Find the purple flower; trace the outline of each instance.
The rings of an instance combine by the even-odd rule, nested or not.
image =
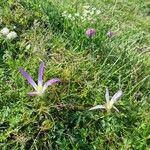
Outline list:
[[[43,82],[43,76],[44,66],[44,62],[41,62],[39,67],[38,74],[38,84],[35,83],[35,82],[29,74],[21,67],[19,69],[20,72],[23,76],[32,86],[35,90],[36,91],[26,93],[31,96],[35,96],[36,95],[40,96],[43,95],[43,94],[49,85],[52,85],[53,83],[60,82],[60,79],[56,78],[53,78],[44,83]]]
[[[109,92],[108,88],[106,88],[105,99],[106,99],[106,103],[103,105],[97,105],[89,109],[89,110],[102,109],[107,109],[105,110],[110,111],[113,107],[118,113],[119,111],[114,105],[115,102],[121,97],[123,93],[122,94],[122,90],[117,91],[112,97],[110,101]]]
[[[110,39],[113,35],[113,32],[112,31],[108,31],[107,34],[107,35]]]
[[[87,33],[85,34],[89,37],[91,37],[96,33],[95,29],[91,28],[88,28],[85,33]]]

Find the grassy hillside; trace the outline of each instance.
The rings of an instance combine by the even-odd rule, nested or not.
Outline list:
[[[62,1],[58,0],[1,0],[0,3],[0,104],[0,149],[5,150],[71,150],[146,150],[150,149],[150,46],[150,4],[149,0],[139,1],[141,0],[118,0],[114,1],[110,0],[74,0],[76,1],[66,0]],[[34,91],[33,87],[24,79],[19,70],[19,67],[23,67],[32,77],[37,83],[38,79],[38,69],[41,61],[45,64],[43,81],[53,78],[59,78],[62,82],[49,86],[42,96],[29,96],[26,92]],[[120,111],[100,109],[89,111],[91,107],[105,103],[105,88],[108,87],[110,92],[110,99],[118,90],[122,90],[123,94],[115,104],[116,108]],[[17,34],[17,37],[8,39],[8,34],[4,35],[1,30],[6,27]],[[85,32],[88,28],[93,28],[95,32],[94,36],[88,37]],[[110,31],[113,36],[109,36]]]

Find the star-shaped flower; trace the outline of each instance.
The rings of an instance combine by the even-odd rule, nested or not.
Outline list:
[[[35,83],[35,82],[29,74],[21,67],[19,69],[20,72],[23,76],[32,86],[35,90],[34,92],[28,92],[27,94],[31,96],[35,96],[36,95],[40,96],[43,95],[43,94],[49,85],[51,85],[57,82],[60,82],[60,79],[56,78],[53,78],[44,83],[43,82],[43,76],[44,66],[44,62],[41,62],[39,67],[38,74],[38,84]]]
[[[120,98],[123,93],[122,94],[122,90],[117,91],[113,96],[110,101],[109,98],[109,91],[107,87],[106,90],[105,96],[106,100],[106,103],[103,105],[97,105],[89,109],[89,110],[102,109],[107,109],[105,110],[110,111],[113,107],[118,113],[119,111],[114,105],[115,102]]]

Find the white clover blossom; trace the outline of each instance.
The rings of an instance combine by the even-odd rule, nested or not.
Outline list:
[[[6,38],[9,39],[16,39],[14,38],[18,37],[17,33],[13,31],[11,31],[11,32],[7,34]]]
[[[67,17],[70,19],[72,18],[72,15],[70,14],[69,13]]]
[[[86,8],[83,12],[83,14],[89,14],[90,12],[90,10],[86,10]]]
[[[26,50],[28,50],[32,47],[31,46],[29,43],[26,47]]]
[[[118,113],[119,111],[114,105],[115,102],[121,97],[123,93],[122,94],[122,90],[117,91],[112,97],[110,101],[109,98],[109,91],[107,87],[106,89],[105,97],[106,99],[106,103],[103,105],[97,105],[89,109],[89,110],[102,109],[107,109],[105,110],[110,111],[113,107]]]
[[[67,15],[67,11],[64,11],[62,14],[63,17],[66,17]]]
[[[83,6],[83,8],[88,9],[90,8],[90,5],[87,5]]]
[[[94,11],[97,9],[94,7],[91,9]]]
[[[79,17],[81,15],[78,13],[73,14],[77,17]]]
[[[83,13],[83,17],[87,17],[89,15],[87,13]]]
[[[100,10],[96,10],[96,15],[98,15],[102,12]]]
[[[92,11],[91,10],[90,15],[94,15],[94,11]]]
[[[5,36],[7,36],[9,32],[9,29],[6,27],[4,28],[0,31],[1,35],[2,34]]]
[[[65,10],[62,14],[62,17],[69,18],[67,19],[74,20],[79,19],[82,21],[80,22],[93,21],[90,23],[93,23],[98,20],[95,18],[97,16],[95,15],[99,15],[101,11],[95,7],[91,7],[90,5],[86,5],[84,6],[83,7],[82,13],[77,12],[73,14],[69,13],[66,11]],[[96,19],[90,19],[92,18],[94,18]]]

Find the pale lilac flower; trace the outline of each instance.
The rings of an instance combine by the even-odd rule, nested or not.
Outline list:
[[[7,36],[9,32],[9,29],[6,27],[4,28],[0,31],[1,35],[2,34],[5,36]]]
[[[89,37],[92,37],[95,33],[96,32],[95,29],[91,28],[88,28],[85,33],[87,33],[85,34]]]
[[[43,76],[44,66],[44,62],[41,62],[39,67],[38,74],[38,84],[35,83],[35,82],[29,74],[21,67],[19,69],[20,72],[23,76],[32,86],[35,90],[36,91],[26,93],[31,96],[37,95],[39,96],[43,95],[43,94],[49,85],[51,85],[57,82],[60,82],[60,79],[56,78],[53,78],[44,83],[43,82]]]
[[[106,100],[106,103],[103,105],[97,105],[89,109],[89,110],[102,109],[107,109],[105,110],[110,111],[113,107],[118,113],[119,111],[114,105],[115,102],[121,97],[123,93],[122,94],[122,90],[117,91],[113,96],[110,101],[109,98],[109,91],[107,87],[106,90],[105,96]]]
[[[16,32],[12,31],[11,32],[7,34],[6,38],[9,39],[14,39],[18,36]]]
[[[110,39],[113,35],[113,32],[112,31],[108,31],[107,34],[107,35]]]

